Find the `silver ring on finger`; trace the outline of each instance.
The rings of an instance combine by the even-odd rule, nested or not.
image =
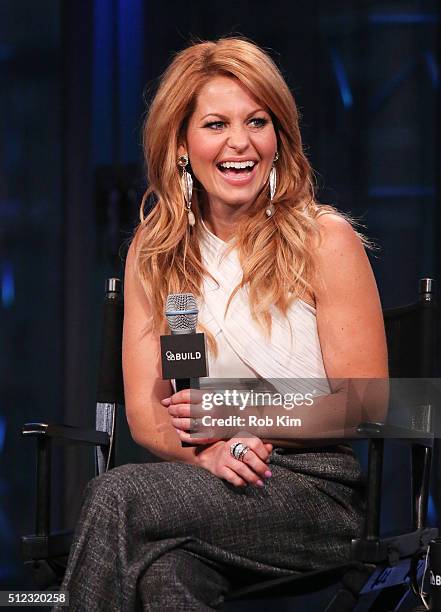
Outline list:
[[[232,457],[236,458],[235,454],[236,448],[243,444],[240,442],[235,442],[230,445],[230,453]]]
[[[239,442],[240,443],[235,443],[231,448],[231,453],[233,457],[240,461],[243,461],[244,457],[249,450],[249,448],[246,444]]]
[[[240,459],[239,458],[243,452],[245,450],[246,446],[245,444],[241,442],[236,442],[238,443],[235,443],[230,447],[232,456],[236,459]]]
[[[243,462],[244,460],[244,458],[247,452],[250,450],[248,446],[245,446],[245,447],[241,452],[238,458],[238,460]]]

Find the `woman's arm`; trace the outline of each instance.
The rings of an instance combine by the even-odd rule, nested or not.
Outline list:
[[[381,305],[375,280],[369,261],[361,241],[347,221],[337,214],[324,214],[318,220],[321,232],[321,242],[316,252],[317,272],[314,284],[317,324],[325,369],[329,379],[388,378],[388,373],[386,340]]]
[[[325,370],[334,395],[317,398],[312,409],[303,411],[305,428],[296,435],[300,437],[314,437],[314,433],[332,437],[332,432],[339,436],[351,433],[351,429],[362,421],[383,421],[386,415],[388,400],[388,372],[386,340],[381,305],[374,276],[362,242],[348,222],[337,214],[326,214],[319,217],[320,241],[315,253],[316,277],[313,284],[316,307],[317,326]],[[283,445],[281,440],[270,439],[272,443]]]
[[[128,422],[133,439],[156,455],[164,459],[194,463],[198,462],[195,448],[182,448],[180,440],[172,424],[167,411],[160,403],[163,398],[169,396],[172,392],[170,382],[162,380],[160,357],[159,335],[150,329],[152,315],[150,305],[140,282],[135,272],[135,253],[136,243],[133,242],[129,250],[126,263],[124,289],[124,312],[123,345],[122,353],[126,412]]]
[[[386,340],[381,306],[373,273],[361,241],[348,222],[337,214],[326,214],[320,218],[320,241],[315,252],[317,274],[313,282],[318,332],[325,370],[330,383],[332,394],[315,397],[312,406],[299,407],[285,415],[302,419],[300,427],[278,422],[277,414],[284,414],[284,409],[267,406],[251,406],[241,414],[246,419],[251,415],[273,418],[271,425],[248,427],[246,422],[242,427],[265,442],[285,447],[319,445],[335,443],[335,439],[353,435],[357,425],[364,421],[384,421],[388,403],[388,373]],[[184,440],[189,439],[189,434],[185,431],[191,428],[189,404],[182,403],[180,394],[175,394],[169,409],[174,425],[180,429],[180,437]],[[208,439],[200,439],[199,443],[207,443]],[[229,436],[231,432],[225,429],[225,436]],[[196,416],[194,408],[191,416]]]

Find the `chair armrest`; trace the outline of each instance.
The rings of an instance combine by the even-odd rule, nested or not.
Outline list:
[[[109,446],[110,436],[105,432],[98,431],[90,429],[85,429],[72,426],[43,423],[26,423],[22,429],[22,435],[43,438],[53,438],[62,443],[85,444],[100,446]]]
[[[365,532],[361,542],[370,541],[369,546],[373,546],[372,542],[379,542],[379,535],[384,443],[386,439],[393,439],[409,445],[412,455],[412,475],[413,521],[415,532],[425,528],[428,498],[431,459],[434,436],[433,432],[373,422],[367,422],[358,424],[356,431],[359,435],[359,439],[369,439],[368,472]],[[362,545],[363,555],[366,552]]]
[[[22,555],[25,561],[29,561],[41,559],[46,559],[55,557],[68,556],[73,538],[73,531],[61,531],[63,532],[52,533],[48,535],[27,535],[21,537]]]
[[[387,439],[397,439],[425,445],[432,445],[435,436],[433,432],[419,430],[403,427],[380,423],[370,422],[364,422],[357,426],[358,439],[380,438]]]
[[[37,442],[37,503],[35,535],[31,539],[36,543],[37,548],[43,541],[43,546],[47,544],[50,531],[51,483],[51,468],[52,442],[56,442],[64,444],[84,444],[93,446],[110,447],[110,436],[105,432],[79,428],[72,426],[41,423],[26,423],[22,429],[22,435],[36,438]]]

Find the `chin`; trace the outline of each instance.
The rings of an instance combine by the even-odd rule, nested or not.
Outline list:
[[[242,195],[238,194],[236,197],[232,197],[231,192],[228,196],[223,199],[221,195],[219,199],[223,201],[226,205],[233,206],[240,206],[251,205],[256,199],[258,194],[247,194]]]
[[[240,207],[251,207],[253,203],[248,199],[244,200],[237,199],[227,202],[225,202],[226,205],[239,208]]]

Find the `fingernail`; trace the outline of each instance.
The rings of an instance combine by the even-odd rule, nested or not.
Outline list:
[[[257,486],[262,487],[264,486],[264,483],[260,480],[259,479],[256,483]]]
[[[272,472],[268,470],[264,473],[264,477],[267,478],[271,477],[272,476]]]
[[[166,406],[170,405],[171,399],[169,396],[168,398],[164,398],[161,402],[164,406]]]

